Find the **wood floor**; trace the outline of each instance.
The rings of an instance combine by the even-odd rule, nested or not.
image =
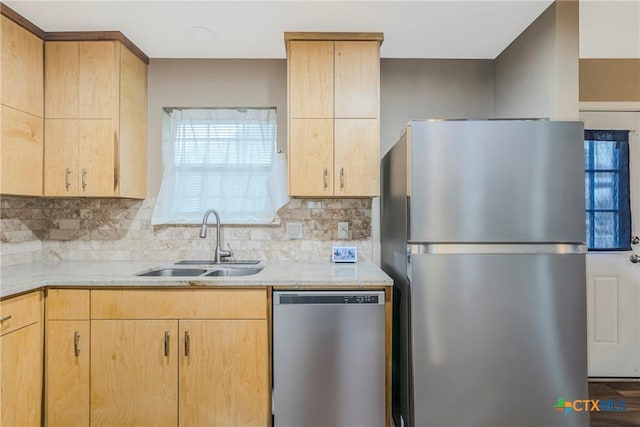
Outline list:
[[[609,382],[589,381],[589,398],[593,400],[600,400],[602,401],[613,400],[617,402],[621,400],[625,401],[626,410],[623,412],[591,412],[590,417],[590,423],[591,427],[636,427],[640,426],[640,382]]]

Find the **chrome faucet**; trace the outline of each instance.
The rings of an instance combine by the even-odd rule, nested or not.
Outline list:
[[[207,234],[207,223],[209,215],[213,213],[216,219],[216,235],[215,258],[215,262],[220,263],[222,258],[231,257],[233,253],[230,247],[229,250],[224,250],[220,249],[220,243],[221,239],[220,232],[220,217],[217,211],[213,209],[210,209],[205,212],[203,219],[201,228],[199,236],[201,238],[206,238]]]

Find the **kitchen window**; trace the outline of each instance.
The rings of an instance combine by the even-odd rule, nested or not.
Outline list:
[[[631,225],[629,171],[629,132],[618,130],[585,130],[584,144],[586,217],[587,241],[589,250],[600,251],[630,250],[631,236]]]
[[[152,217],[152,224],[195,224],[201,222],[205,211],[212,208],[219,211],[222,223],[250,224],[255,223],[270,223],[274,221],[276,209],[285,203],[272,200],[273,186],[282,186],[283,182],[273,182],[283,174],[273,169],[276,152],[276,108],[254,109],[173,109],[169,111],[163,134],[163,179]]]

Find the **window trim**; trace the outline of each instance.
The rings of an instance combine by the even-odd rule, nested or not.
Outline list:
[[[586,241],[589,252],[624,252],[632,250],[631,245],[631,223],[632,219],[630,201],[630,194],[624,194],[620,186],[621,180],[626,177],[627,185],[626,183],[627,193],[630,191],[629,150],[629,145],[628,130],[594,129],[585,129],[584,142],[590,144],[588,165],[585,166],[585,178],[590,177],[589,193],[590,206],[585,205],[585,221],[589,218],[588,232],[586,237],[591,237]],[[629,223],[628,229],[629,241],[625,246],[620,246],[613,248],[591,248],[592,241],[595,245],[595,214],[600,212],[612,212],[617,214],[614,217],[614,228],[619,230],[621,226],[619,221],[624,220],[623,215],[627,215]],[[612,143],[626,143],[626,162],[615,169],[595,169],[595,151],[593,148],[593,142],[608,141]],[[618,202],[617,208],[611,209],[595,209],[595,175],[598,173],[609,173],[615,176],[614,181],[616,189]],[[605,135],[601,138],[597,138],[593,136],[599,134]],[[623,237],[618,232],[619,240]],[[622,204],[626,204],[626,210]],[[626,136],[621,135],[626,132]]]
[[[208,110],[234,110],[239,113],[265,110],[273,113],[257,113],[269,120],[264,122],[273,133],[268,140],[261,138],[263,142],[269,142],[273,153],[270,164],[256,164],[256,173],[267,176],[267,183],[272,172],[278,151],[277,120],[277,107],[246,107],[238,108],[216,107],[186,107],[182,108],[172,107],[164,107],[163,118],[162,145],[163,159],[163,169],[161,185],[154,208],[154,214],[159,204],[164,205],[158,210],[158,215],[152,215],[152,224],[157,225],[191,225],[201,223],[201,217],[195,218],[193,209],[183,215],[180,208],[170,207],[180,200],[175,194],[175,183],[180,179],[181,171],[206,174],[208,172],[221,176],[220,172],[230,168],[235,171],[242,170],[253,171],[254,167],[249,164],[230,165],[226,163],[214,164],[208,164],[189,162],[177,164],[175,156],[168,155],[171,159],[167,158],[167,151],[172,152],[176,143],[169,129],[171,127],[172,113],[177,110],[181,111],[194,110],[195,114]],[[245,226],[276,226],[281,223],[275,212],[270,220],[262,218],[273,214],[268,208],[261,215],[262,210],[253,210],[249,205],[249,210],[241,209],[236,211],[244,215],[229,218],[221,213],[221,223],[226,225]],[[267,207],[269,202],[273,205],[274,201],[270,195],[270,187],[266,187]],[[266,146],[262,145],[261,151],[264,155]],[[199,204],[201,208],[204,202],[201,196]],[[166,179],[167,192],[163,193]],[[261,201],[256,207],[260,209]],[[214,190],[214,194],[222,194]],[[248,156],[249,161],[252,161],[252,157]],[[231,119],[234,113],[230,111]],[[220,120],[227,120],[222,116]],[[199,120],[196,115],[194,120]],[[161,196],[163,200],[159,203]],[[280,202],[276,200],[276,204]]]

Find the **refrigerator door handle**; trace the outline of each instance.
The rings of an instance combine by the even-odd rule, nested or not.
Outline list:
[[[410,254],[455,254],[459,255],[484,254],[494,254],[498,255],[507,254],[587,254],[587,246],[581,243],[524,243],[520,244],[500,243],[496,244],[492,243],[487,244],[483,243],[471,244],[457,244],[435,243],[433,244],[409,244],[408,247]]]

